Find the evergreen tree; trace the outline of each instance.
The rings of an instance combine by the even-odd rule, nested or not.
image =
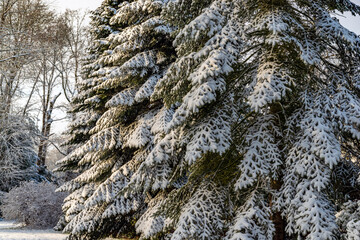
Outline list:
[[[115,1],[106,1],[99,8],[92,12],[91,19],[91,27],[90,31],[91,37],[90,45],[88,49],[88,54],[82,61],[82,79],[76,86],[78,93],[72,100],[70,114],[72,118],[68,132],[67,131],[68,138],[64,145],[67,145],[71,149],[75,149],[85,143],[91,137],[90,131],[95,125],[96,122],[104,111],[103,108],[104,102],[87,100],[95,96],[96,92],[92,88],[100,83],[101,81],[94,72],[98,71],[102,66],[96,62],[101,54],[108,50],[108,42],[104,39],[115,31],[109,24],[110,18],[114,15],[115,7],[119,4]],[[76,168],[78,159],[72,158],[68,158],[58,164],[62,166],[58,170]]]
[[[355,180],[349,184],[359,173],[358,163],[360,132],[360,37],[341,26],[330,14],[336,10],[360,15],[360,7],[347,0],[292,0],[243,0],[194,0],[142,1],[122,2],[109,22],[119,30],[105,38],[110,48],[101,54],[96,62],[103,67],[91,74],[102,80],[90,90],[98,93],[87,100],[103,104],[105,111],[91,130],[89,140],[66,159],[81,158],[78,168],[86,166],[87,170],[64,188],[73,191],[65,205],[65,209],[77,208],[66,213],[72,218],[66,228],[75,236],[101,231],[107,234],[122,231],[134,221],[137,233],[144,239],[315,239],[356,238],[360,218],[348,218],[347,210],[353,208],[359,198],[359,187]],[[177,59],[171,64],[170,34],[174,45]],[[81,204],[74,207],[71,200],[81,195]],[[335,212],[348,200],[344,207],[336,222]],[[116,224],[109,224],[108,220],[115,220]]]
[[[78,93],[72,100],[70,113],[72,121],[67,132],[68,137],[64,144],[68,147],[71,155],[57,162],[58,167],[54,171],[71,171],[80,174],[90,167],[89,165],[79,164],[80,160],[85,156],[85,152],[76,152],[76,150],[87,142],[91,136],[90,130],[95,126],[96,122],[104,111],[104,101],[94,101],[90,100],[98,93],[92,89],[101,82],[101,77],[97,77],[96,71],[100,70],[102,65],[96,62],[100,55],[107,51],[109,43],[105,40],[107,36],[116,31],[109,24],[111,18],[115,13],[115,8],[119,2],[110,0],[103,2],[99,8],[92,12],[91,19],[91,27],[90,31],[91,39],[91,43],[88,49],[88,55],[82,61],[82,78],[76,86]],[[58,190],[66,190],[72,192],[76,190],[76,192],[71,194],[65,199],[66,203],[63,208],[65,214],[58,223],[57,228],[61,231],[67,223],[71,221],[76,214],[80,212],[83,207],[86,195],[92,192],[87,193],[86,190],[92,188],[86,185],[81,187],[76,181],[71,181],[68,185]],[[93,156],[90,152],[86,157],[91,157]]]
[[[330,14],[334,11],[350,11],[354,14],[359,14],[359,7],[349,1],[201,1],[170,0],[164,15],[167,21],[177,28],[174,43],[178,57],[157,85],[152,99],[163,98],[167,107],[177,106],[164,136],[147,157],[131,180],[136,187],[144,183],[145,175],[148,185],[145,189],[157,190],[166,189],[169,195],[153,218],[162,214],[165,220],[161,231],[156,221],[149,219],[148,224],[155,223],[152,232],[172,232],[171,239],[221,239],[225,234],[227,239],[334,239],[340,234],[335,219],[335,211],[344,201],[344,196],[339,196],[336,184],[345,185],[336,181],[345,161],[355,171],[348,171],[355,177],[359,173],[353,161],[359,154],[356,145],[359,139],[360,104],[358,87],[360,38],[342,26]],[[225,195],[217,194],[218,199],[208,210],[202,200],[200,196],[205,184],[210,184],[212,190],[220,188]],[[220,217],[206,220],[206,227],[200,224],[207,214]],[[181,177],[186,179],[178,189],[172,187]],[[358,198],[359,188],[353,184],[353,188],[357,193],[353,197]],[[189,204],[200,206],[204,207],[189,208]]]
[[[73,102],[74,107],[72,111],[77,114],[79,110],[84,117],[77,118],[72,126],[70,144],[74,144],[75,150],[64,159],[59,162],[59,171],[74,168],[82,171],[78,177],[62,186],[59,190],[71,192],[63,207],[67,224],[64,231],[71,232],[70,238],[95,239],[105,235],[134,232],[132,218],[139,215],[146,207],[145,199],[142,194],[121,195],[121,191],[128,183],[129,178],[152,148],[172,114],[172,110],[164,107],[161,101],[150,102],[149,99],[153,92],[155,84],[161,78],[171,62],[175,53],[172,49],[172,43],[169,33],[174,31],[159,17],[165,1],[108,1],[103,2],[101,6],[93,14],[93,34],[95,41],[94,45],[90,49],[90,56],[84,68],[84,81],[80,86],[80,92]]]

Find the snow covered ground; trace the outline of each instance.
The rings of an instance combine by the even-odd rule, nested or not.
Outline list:
[[[17,224],[13,222],[7,221],[0,221],[0,240],[64,240],[66,237],[66,235],[58,232],[56,232],[50,229],[48,230],[39,230],[23,229],[21,224]]]

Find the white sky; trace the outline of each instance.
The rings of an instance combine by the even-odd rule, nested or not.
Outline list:
[[[63,11],[68,8],[69,9],[76,10],[80,9],[87,10],[93,10],[97,8],[101,4],[102,0],[47,0],[53,8],[58,9],[60,9],[60,11]]]
[[[360,17],[358,16],[355,17],[348,13],[344,15],[339,15],[337,16],[339,19],[342,25],[343,25],[349,29],[349,30],[353,31],[359,35],[360,35]],[[360,0],[353,0],[351,1],[355,3],[358,5],[360,5]]]
[[[350,30],[360,35],[360,17],[358,16],[355,17],[348,13],[343,15],[339,15],[336,17],[340,20],[341,24]],[[359,2],[359,6],[360,4],[360,0],[358,0]]]

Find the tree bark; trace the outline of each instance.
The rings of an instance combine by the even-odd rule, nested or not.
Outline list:
[[[43,121],[41,137],[39,145],[37,165],[42,166],[44,166],[46,161],[47,150],[48,146],[48,140],[50,135],[52,120],[51,115],[52,117],[52,112],[54,108],[56,100],[61,94],[62,93],[57,94],[49,104],[49,108],[44,111],[43,114]]]
[[[285,229],[286,225],[286,221],[282,218],[281,213],[282,212],[273,212],[273,216],[272,214],[271,219],[273,221],[275,229],[275,234],[273,240],[285,240],[286,238],[286,233]],[[280,121],[280,126],[285,120],[284,111],[282,107],[281,103],[275,103],[270,106],[270,113],[278,117]],[[282,179],[284,179],[282,175],[279,170],[279,174],[277,179],[271,179],[271,183],[270,185],[271,189],[276,191],[277,192],[280,190],[283,183]],[[269,204],[271,209],[272,207],[273,209],[273,198],[270,194]],[[284,147],[281,139],[278,138],[277,141],[281,142],[279,146],[279,148],[281,151]]]
[[[282,218],[281,213],[282,212],[274,212],[272,216],[271,215],[271,220],[273,221],[275,228],[275,234],[273,240],[285,240],[286,235],[285,226],[286,228],[286,223],[284,219]],[[272,180],[271,183],[271,188],[275,190],[279,190],[280,189],[282,184],[280,181],[276,180]],[[274,207],[273,206],[273,200],[271,196],[270,197],[270,208]]]

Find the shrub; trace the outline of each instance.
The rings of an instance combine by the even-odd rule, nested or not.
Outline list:
[[[0,208],[4,218],[7,220],[15,220],[19,222],[23,222],[28,226],[35,228],[49,228],[55,226],[62,213],[61,205],[66,195],[67,194],[54,192],[57,186],[48,182],[34,183],[36,182],[23,182],[17,187],[13,188],[10,192],[5,194]]]

